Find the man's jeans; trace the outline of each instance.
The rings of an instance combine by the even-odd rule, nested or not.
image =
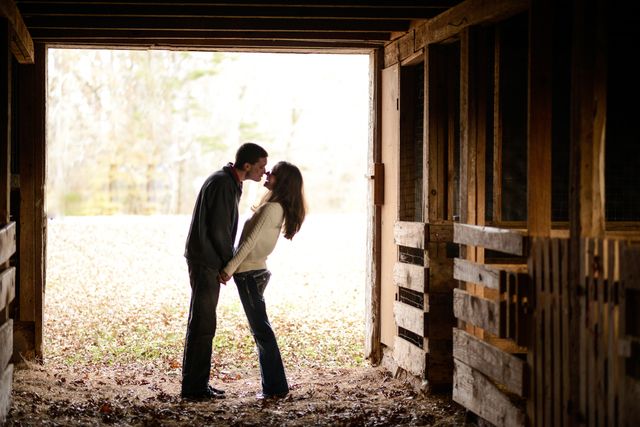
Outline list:
[[[254,270],[235,274],[234,279],[257,347],[262,379],[262,390],[265,395],[275,395],[288,393],[288,384],[276,338],[268,319],[263,294],[271,275],[268,270]]]
[[[185,341],[182,372],[182,394],[200,393],[207,390],[211,367],[212,343],[216,329],[216,310],[219,296],[220,286],[217,280],[218,271],[202,265],[188,262],[190,281],[192,290],[187,330]]]

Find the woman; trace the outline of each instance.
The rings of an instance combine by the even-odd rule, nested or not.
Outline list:
[[[276,164],[267,177],[264,185],[269,191],[262,200],[251,218],[246,221],[241,236],[239,245],[233,258],[222,270],[221,277],[225,282],[233,275],[253,335],[258,349],[262,380],[262,394],[257,397],[265,398],[286,396],[289,389],[277,341],[268,319],[263,294],[271,275],[266,265],[266,258],[273,251],[281,230],[286,239],[291,239],[300,229],[305,217],[305,203],[303,193],[303,180],[299,169],[292,164],[283,161]]]

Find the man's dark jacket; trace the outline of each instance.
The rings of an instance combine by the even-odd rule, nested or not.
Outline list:
[[[186,243],[185,256],[188,261],[206,266],[219,271],[233,257],[233,250],[238,224],[238,205],[242,190],[242,186],[233,173],[231,163],[219,170],[206,179],[199,193],[194,209],[190,228]]]

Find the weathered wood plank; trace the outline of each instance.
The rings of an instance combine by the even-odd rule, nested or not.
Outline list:
[[[400,301],[394,301],[394,318],[397,326],[401,327],[424,337],[424,323],[425,315],[424,310],[408,305]]]
[[[424,350],[401,338],[396,336],[394,342],[394,347],[393,356],[398,366],[410,373],[421,378],[424,377],[426,364],[426,359]]]
[[[4,370],[8,364],[12,356],[13,352],[13,321],[14,320],[10,319],[4,323],[0,327],[0,371]]]
[[[396,262],[394,266],[393,275],[393,281],[395,285],[400,286],[419,292],[426,292],[427,286],[426,282],[428,279],[427,268],[412,264]]]
[[[448,223],[436,224],[430,223],[432,224],[427,224],[427,238],[429,242],[453,242],[453,223]]]
[[[0,311],[4,310],[11,302],[15,297],[15,275],[16,271],[15,267],[11,267],[0,273]]]
[[[420,25],[416,29],[415,42],[416,48],[421,48],[428,44],[440,42],[455,36],[467,27],[477,25],[483,23],[493,22],[504,19],[524,11],[528,8],[529,2],[525,0],[467,0]]]
[[[526,255],[526,237],[524,232],[518,230],[466,224],[458,223],[454,223],[454,242],[456,243],[474,246],[478,246],[510,254],[521,256]]]
[[[0,230],[0,264],[3,264],[8,261],[11,256],[16,252],[16,222],[10,222]]]
[[[467,365],[459,360],[454,358],[453,400],[490,422],[499,427],[504,426],[504,427],[525,426],[525,415],[522,410],[517,407],[483,374]]]
[[[13,365],[11,364],[4,368],[0,368],[0,423],[4,423],[11,406],[11,398],[13,378]]]
[[[34,63],[34,45],[27,28],[13,0],[0,0],[0,15],[6,18],[11,27],[11,49],[18,62],[24,64],[30,64]]]
[[[383,54],[382,49],[376,49],[369,55],[370,71],[371,102],[368,155],[368,163],[373,166],[374,179],[369,181],[367,209],[367,228],[366,269],[365,296],[365,356],[373,366],[379,365],[382,357],[381,338],[381,315],[380,311],[381,295],[381,206],[384,202],[384,168],[381,159],[381,123],[382,119],[381,96],[381,79],[383,60]]]
[[[525,362],[521,359],[505,352],[495,347],[460,329],[453,328],[453,356],[467,365],[479,371],[488,377],[502,384],[511,392],[523,397],[527,391],[524,389],[525,381]]]
[[[490,300],[472,295],[460,289],[454,289],[454,299],[453,304],[455,317],[459,319],[481,328],[495,335],[500,335],[500,307],[498,303]]]
[[[426,241],[425,236],[427,235],[426,231],[427,227],[425,223],[417,222],[397,221],[394,225],[394,240],[395,244],[402,246],[421,249],[425,249],[425,243]]]
[[[488,265],[475,263],[464,259],[456,258],[455,257],[454,262],[453,274],[455,279],[467,282],[472,282],[493,289],[500,289],[500,271]]]

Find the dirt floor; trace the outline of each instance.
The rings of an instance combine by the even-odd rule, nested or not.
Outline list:
[[[287,398],[260,400],[255,396],[260,390],[260,376],[223,373],[213,384],[226,390],[227,399],[202,402],[183,401],[179,395],[179,375],[155,372],[152,368],[143,366],[94,370],[89,368],[68,371],[30,363],[15,370],[12,408],[6,421],[6,426],[127,425],[135,425],[296,426],[322,425],[341,426],[383,426],[404,425],[427,426],[456,426],[465,425],[464,411],[446,395],[425,395],[415,391],[411,385],[393,377],[381,368],[321,369],[307,369],[288,373],[291,391]]]

